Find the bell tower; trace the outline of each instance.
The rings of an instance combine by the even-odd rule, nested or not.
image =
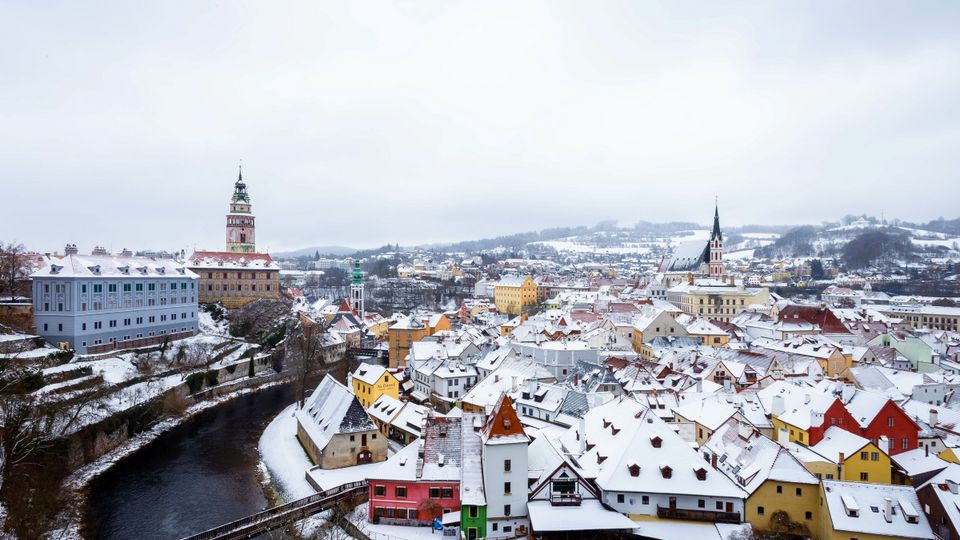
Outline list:
[[[243,253],[255,253],[255,220],[246,186],[242,178],[242,167],[241,167],[232,197],[226,227],[226,248],[228,252]]]
[[[713,228],[709,244],[709,259],[708,263],[709,269],[709,276],[712,278],[722,279],[724,272],[724,268],[722,260],[723,250],[723,240],[719,220],[718,206],[716,204]]]
[[[364,307],[364,294],[363,273],[361,269],[360,259],[355,261],[350,289],[351,291],[351,299],[350,303],[351,307],[361,319],[365,316]]]

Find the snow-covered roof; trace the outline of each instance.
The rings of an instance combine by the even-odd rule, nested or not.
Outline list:
[[[265,253],[246,253],[203,251],[196,251],[188,259],[190,268],[201,270],[215,269],[226,270],[250,269],[271,270],[280,270],[279,265],[273,261],[270,255]]]
[[[583,417],[587,433],[579,434],[579,426],[572,426],[561,438],[562,447],[573,456],[582,476],[595,479],[597,486],[606,491],[684,494],[724,497],[745,497],[745,491],[721,474],[709,469],[700,455],[666,423],[644,405],[632,399],[627,398],[612,401],[591,410]],[[702,480],[697,476],[701,470]]]
[[[100,277],[113,279],[174,278],[182,279],[187,278],[194,279],[199,277],[180,262],[170,259],[157,259],[146,257],[103,255],[83,255],[73,254],[60,257],[51,257],[45,265],[31,274],[31,278],[96,278]]]
[[[578,506],[555,506],[549,501],[531,501],[527,503],[527,509],[533,530],[539,533],[567,531],[609,530],[633,530],[637,524],[629,518],[618,512],[606,509],[597,499],[586,499]]]
[[[377,428],[356,397],[346,387],[328,374],[323,378],[318,386],[306,400],[303,407],[295,412],[298,420],[318,449],[323,449],[334,435],[344,433],[352,433],[373,430]]]
[[[870,534],[885,537],[899,537],[919,539],[935,539],[934,534],[923,512],[915,491],[912,487],[870,483],[834,481],[823,480],[824,503],[829,515],[824,518],[829,519],[834,530],[844,532]],[[890,499],[894,510],[887,521],[884,508],[886,499]]]
[[[704,445],[702,450],[716,457],[717,469],[744,488],[749,493],[753,493],[767,480],[817,485],[818,481],[790,452],[772,440],[764,436],[750,426],[741,425],[734,419],[730,419],[717,430]]]
[[[387,372],[386,368],[380,365],[372,364],[360,364],[357,369],[353,374],[353,378],[369,385],[374,385],[382,378],[385,376],[393,377],[393,375]]]

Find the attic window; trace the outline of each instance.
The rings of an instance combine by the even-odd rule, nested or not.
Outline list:
[[[604,429],[610,426],[612,422],[608,421],[605,419],[603,419],[603,425]]]
[[[634,477],[638,477],[640,472],[640,466],[636,464],[632,464],[628,466],[628,468],[631,476]]]
[[[59,272],[63,267],[63,266],[52,264],[50,268],[50,273],[53,274],[58,274]]]
[[[595,447],[595,444],[587,442],[586,442],[585,446],[587,451],[593,450],[591,449]]]
[[[510,429],[512,425],[511,419],[507,418],[503,418],[502,422],[504,429]]]
[[[598,464],[602,464],[607,458],[607,456],[602,456],[598,454],[597,457],[597,462]]]
[[[673,469],[668,466],[661,466],[661,471],[663,478],[668,479],[672,477],[672,470]]]
[[[707,473],[706,469],[702,468],[695,470],[695,472],[696,476],[699,481],[705,481],[706,479]]]
[[[662,439],[658,436],[654,436],[656,437],[651,438],[651,443],[654,448],[661,448],[662,444]]]
[[[613,435],[615,436],[616,435],[621,431],[620,429],[615,427],[616,426],[611,426],[612,434]]]

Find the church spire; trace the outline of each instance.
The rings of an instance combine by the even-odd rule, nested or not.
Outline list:
[[[718,239],[722,240],[722,233],[720,227],[718,206],[718,202],[715,202],[715,213],[712,234],[710,239]]]

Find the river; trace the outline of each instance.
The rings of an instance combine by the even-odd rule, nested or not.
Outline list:
[[[288,384],[239,396],[233,400],[201,412],[181,425],[159,436],[156,440],[122,460],[90,483],[85,532],[85,537],[112,540],[181,538],[245,516],[266,508],[267,502],[257,475],[258,454],[257,441],[268,422],[294,399]]]

